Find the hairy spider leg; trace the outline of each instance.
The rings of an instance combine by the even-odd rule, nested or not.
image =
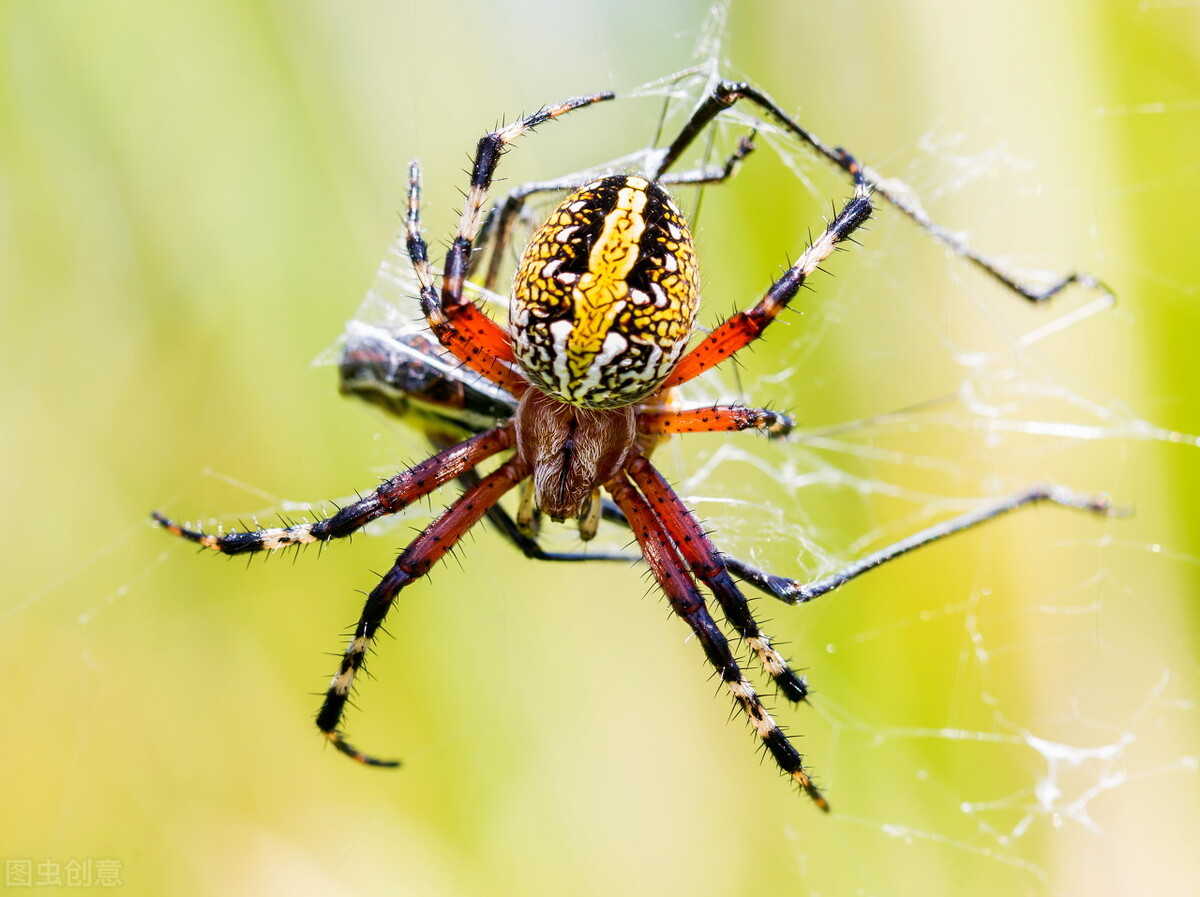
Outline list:
[[[576,109],[614,98],[611,91],[574,98],[541,110],[482,137],[477,146],[469,188],[459,225],[446,256],[440,296],[434,288],[428,267],[426,247],[419,233],[419,191],[410,186],[408,241],[414,265],[426,273],[421,288],[422,309],[432,330],[445,347],[464,363],[510,391],[518,399],[529,388],[523,377],[508,366],[514,358],[508,334],[464,297],[464,285],[474,241],[478,235],[487,192],[504,149],[521,135],[541,124]]]
[[[421,304],[433,333],[442,345],[460,361],[518,399],[528,387],[528,382],[513,368],[514,358],[508,334],[471,302],[459,302],[454,305],[455,312],[453,320],[441,312],[441,305],[428,259],[427,246],[420,230],[420,192],[421,180],[419,163],[415,159],[409,165],[409,184],[406,223],[406,244],[419,285]]]
[[[703,597],[661,522],[643,497],[630,482],[626,474],[622,473],[604,485],[628,519],[656,580],[666,595],[674,612],[690,626],[700,642],[710,663],[751,722],[758,736],[780,768],[807,793],[822,810],[829,810],[828,804],[805,770],[802,757],[770,714],[741,670],[725,637],[708,612]]]
[[[741,578],[758,589],[789,604],[802,604],[834,590],[865,573],[912,551],[953,535],[963,532],[1019,509],[1045,503],[1107,517],[1121,516],[1127,513],[1126,509],[1114,508],[1107,497],[1081,495],[1059,487],[1037,484],[1022,491],[986,504],[975,510],[923,530],[868,555],[829,576],[807,583],[766,572],[725,555],[725,564]]]
[[[425,529],[399,556],[394,565],[368,595],[362,613],[336,673],[332,679],[317,717],[317,726],[329,741],[342,753],[361,763],[377,766],[397,766],[399,761],[382,760],[359,751],[346,741],[339,727],[357,674],[362,667],[375,635],[401,590],[428,573],[434,564],[462,538],[504,494],[529,475],[529,467],[515,456],[462,495]]]
[[[743,99],[750,101],[794,136],[857,180],[857,165],[852,156],[842,149],[825,143],[782,110],[769,96],[745,82],[722,80],[713,85],[708,95],[699,103],[662,159],[654,176],[661,177],[719,114]],[[933,221],[918,202],[888,187],[886,180],[871,168],[861,167],[872,192],[877,194],[937,240],[992,278],[1031,303],[1037,304],[1045,302],[1075,282],[1086,288],[1097,290],[1111,297],[1111,289],[1092,275],[1080,272],[1070,272],[1043,288],[1036,287],[1011,274],[997,261],[973,249],[962,236]]]
[[[379,485],[370,494],[320,521],[286,527],[268,528],[245,532],[231,532],[218,535],[185,528],[156,512],[151,517],[168,532],[194,542],[205,548],[232,555],[262,551],[272,551],[292,545],[306,544],[347,537],[377,518],[401,511],[413,502],[472,469],[486,459],[513,446],[515,440],[511,424],[505,424],[480,434],[436,454]]]
[[[804,680],[793,671],[786,660],[772,645],[770,637],[761,631],[745,597],[733,581],[719,552],[694,515],[660,473],[644,456],[634,454],[624,467],[664,526],[668,536],[694,575],[710,589],[720,605],[727,620],[747,643],[783,695],[793,703],[806,700],[808,691]]]
[[[664,390],[685,383],[725,360],[759,337],[766,328],[786,307],[814,270],[870,217],[872,210],[869,188],[856,164],[850,159],[851,170],[855,176],[855,193],[817,239],[813,241],[800,257],[769,289],[762,300],[749,310],[737,313],[715,328],[682,358],[662,386]]]
[[[674,434],[708,432],[732,432],[752,429],[764,432],[768,437],[775,438],[787,435],[794,426],[794,421],[789,415],[769,409],[747,407],[736,405],[716,405],[708,407],[667,411],[639,412],[637,419],[639,432],[650,434]]]

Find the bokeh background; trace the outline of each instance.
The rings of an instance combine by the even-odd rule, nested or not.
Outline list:
[[[40,892],[76,891],[67,873],[114,859],[127,894],[933,894],[1193,894],[1200,888],[1196,518],[1200,320],[1195,218],[1200,192],[1200,7],[1186,2],[733,3],[718,53],[816,130],[917,189],[935,217],[1022,268],[1096,271],[1118,291],[1117,307],[1088,313],[1094,294],[1074,290],[1050,311],[1030,311],[887,210],[742,371],[746,399],[789,407],[812,429],[871,417],[948,395],[949,402],[794,446],[698,437],[663,451],[661,462],[731,549],[781,571],[818,572],[987,497],[1044,477],[1136,507],[1132,519],[1102,522],[1054,509],[1024,514],[900,562],[802,610],[757,604],[816,688],[813,708],[779,709],[833,800],[823,817],[754,758],[752,738],[708,679],[699,653],[636,568],[535,565],[482,529],[427,582],[406,592],[348,726],[359,743],[406,759],[399,773],[367,771],[324,750],[310,720],[361,596],[420,519],[327,551],[247,563],[204,556],[152,529],[146,512],[229,523],[293,502],[345,496],[424,452],[420,438],[337,396],[333,368],[311,364],[351,317],[399,218],[408,158],[423,158],[432,243],[453,227],[468,151],[485,128],[549,101],[606,87],[622,91],[689,66],[711,10],[701,3],[176,2],[34,2],[0,4],[0,491],[5,574],[0,655],[6,685],[0,854],[8,877],[30,868]],[[847,188],[824,167],[785,147],[796,172],[764,150],[729,187],[706,191],[697,224],[710,317],[750,300]],[[625,101],[543,129],[504,161],[510,182],[559,174],[647,145],[658,105]],[[1021,336],[1078,311],[1079,321],[1025,348]]]

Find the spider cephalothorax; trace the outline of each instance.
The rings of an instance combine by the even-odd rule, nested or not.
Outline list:
[[[536,389],[530,389],[521,399],[514,417],[517,454],[531,469],[536,507],[555,521],[586,516],[596,490],[619,472],[635,442],[636,424],[633,406],[611,409],[588,409],[562,402]]]
[[[556,520],[579,517],[582,538],[594,535],[602,515],[629,527],[669,606],[691,629],[709,662],[780,768],[823,808],[828,806],[806,771],[801,756],[767,711],[709,610],[702,587],[714,598],[723,617],[786,699],[802,702],[808,690],[759,627],[734,576],[789,603],[806,602],[905,552],[1020,507],[1043,501],[1105,513],[1108,504],[1040,485],[917,534],[816,583],[805,583],[761,571],[716,550],[711,538],[649,460],[650,453],[670,433],[755,430],[774,437],[788,433],[791,420],[775,411],[731,405],[681,408],[673,389],[727,359],[757,338],[788,304],[818,265],[869,218],[875,192],[1008,287],[1037,303],[1074,281],[1096,282],[1074,274],[1041,294],[1021,284],[929,222],[918,207],[874,182],[848,153],[824,145],[749,84],[718,82],[646,175],[615,175],[585,184],[550,182],[518,188],[484,220],[485,197],[504,149],[523,133],[568,111],[611,98],[608,93],[577,98],[542,110],[480,139],[465,206],[438,285],[420,229],[420,169],[411,165],[406,241],[430,335],[403,337],[403,362],[393,363],[374,343],[348,347],[342,363],[343,388],[399,413],[419,413],[423,428],[440,452],[384,482],[365,497],[317,523],[210,535],[153,515],[168,531],[229,555],[342,538],[457,479],[466,490],[406,548],[369,594],[316,719],[319,729],[338,750],[366,764],[389,765],[350,746],[340,729],[347,700],[375,636],[400,591],[422,576],[485,514],[531,557],[579,561],[587,556],[545,554],[534,539],[537,510]],[[699,293],[696,259],[686,221],[661,185],[723,181],[753,147],[744,139],[723,168],[673,174],[667,171],[721,111],[742,98],[758,106],[785,131],[843,169],[855,192],[824,230],[753,306],[728,318],[692,346]],[[522,203],[532,192],[571,191],[536,232],[522,256],[512,291],[509,330],[505,331],[463,295],[477,243],[487,243],[492,255],[484,287],[495,281],[498,260]],[[497,502],[515,486],[522,490],[515,524]],[[483,461],[503,459],[486,477],[476,471]]]

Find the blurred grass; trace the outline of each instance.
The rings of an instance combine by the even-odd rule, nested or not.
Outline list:
[[[424,450],[336,396],[332,371],[307,366],[351,315],[398,220],[407,158],[423,158],[431,243],[452,228],[467,152],[484,128],[547,101],[600,88],[624,89],[683,67],[706,8],[692,4],[575,9],[545,4],[455,4],[453,14],[420,4],[43,2],[0,5],[0,260],[3,543],[9,557],[0,643],[9,690],[3,859],[120,858],[128,893],[940,893],[970,879],[974,893],[1190,893],[1196,884],[1196,718],[1181,705],[1196,698],[1196,450],[1133,438],[1080,447],[1060,440],[988,454],[964,436],[963,495],[1050,473],[1137,505],[1137,518],[1117,526],[1039,512],[875,574],[854,593],[796,612],[762,606],[818,689],[815,709],[783,710],[839,811],[822,819],[756,762],[740,721],[727,725],[696,652],[637,571],[531,565],[484,532],[402,603],[350,726],[363,746],[404,756],[403,772],[374,775],[323,751],[310,723],[341,632],[406,530],[263,565],[199,557],[148,527],[147,511],[226,520],[294,501],[343,496]],[[1118,287],[1120,305],[1032,352],[1032,364],[1090,395],[1113,396],[1163,428],[1197,432],[1195,205],[1200,193],[1196,7],[1074,2],[1059,4],[799,5],[734,9],[726,49],[736,65],[830,139],[918,186],[938,218],[1026,267],[1093,269]],[[975,332],[958,317],[982,295],[1016,333],[1033,320],[885,212],[855,254],[837,258],[806,314],[750,357],[748,378],[803,362],[793,379],[760,390],[814,425],[896,407],[957,382],[944,351],[910,351],[916,338]],[[779,167],[748,165],[734,188],[706,193],[701,232],[708,308],[723,313],[759,290],[843,186],[814,166],[815,196],[779,189]],[[1103,833],[1035,811],[1032,829],[1006,842],[995,833],[1037,803],[1042,758],[1017,742],[980,745],[915,734],[945,726],[1108,744],[1132,735],[1116,771],[1129,777],[1087,807]],[[510,182],[591,163],[645,143],[645,130],[622,131],[620,107],[543,130],[504,162]],[[819,496],[815,505],[773,508],[786,520],[814,518],[830,551],[885,521]],[[798,553],[715,503],[735,549],[794,570]],[[735,465],[705,496],[771,495],[770,482]],[[959,184],[955,161],[998,146],[1032,166],[997,164]],[[713,449],[691,443],[663,454],[674,478]],[[931,161],[914,149],[928,133],[965,136]],[[1053,781],[1086,790],[1102,771],[1086,763]],[[965,815],[959,806],[987,794],[1006,803],[994,814]],[[970,663],[974,620],[985,622],[988,663]],[[925,471],[900,465],[907,489],[927,488]],[[912,451],[957,457],[915,435]],[[755,444],[774,466],[789,453]]]

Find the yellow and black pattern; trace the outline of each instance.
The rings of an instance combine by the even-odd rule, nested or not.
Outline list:
[[[698,306],[697,264],[691,234],[680,210],[660,186],[637,176],[615,176],[598,180],[569,195],[540,227],[526,249],[514,281],[510,318],[515,356],[533,385],[563,402],[596,410],[630,405],[654,393],[673,368],[689,339]]]

